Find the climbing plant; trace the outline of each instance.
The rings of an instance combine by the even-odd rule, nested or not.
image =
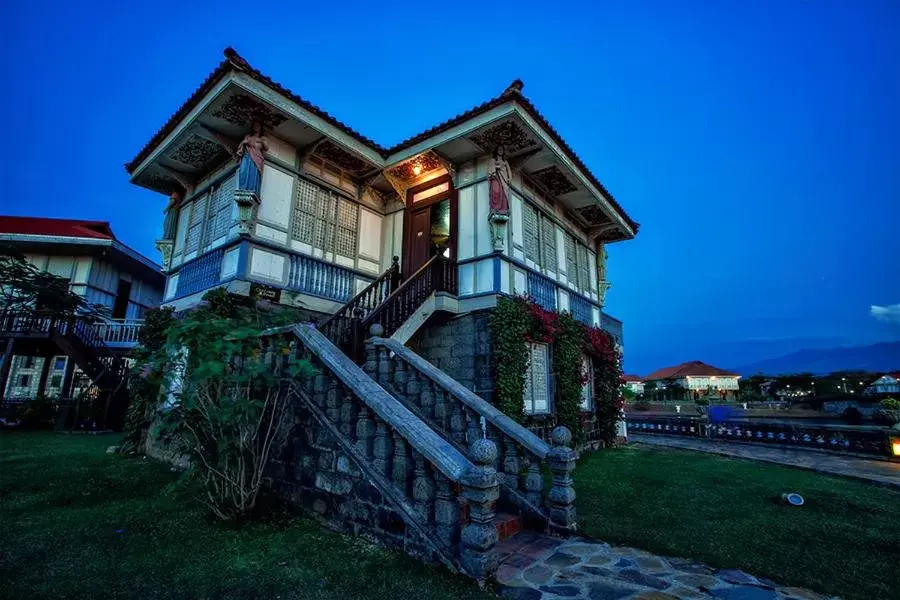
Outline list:
[[[552,366],[556,380],[555,410],[558,423],[568,427],[577,441],[583,441],[581,398],[582,389],[591,373],[584,372],[582,356],[587,353],[593,373],[593,407],[601,440],[612,444],[616,435],[616,424],[620,417],[622,406],[621,387],[623,383],[620,360],[614,338],[601,328],[585,326],[568,313],[557,313],[546,310],[529,298],[521,297],[501,297],[491,318],[491,327],[494,341],[495,405],[506,414],[519,421],[523,419],[525,378],[529,363],[529,345],[533,343],[548,343],[552,349]]]

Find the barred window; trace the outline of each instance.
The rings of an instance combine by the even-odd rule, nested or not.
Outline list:
[[[356,204],[337,195],[306,180],[300,178],[297,188],[291,232],[293,239],[306,243],[317,249],[353,258],[356,253],[358,229],[358,208]]]
[[[539,223],[537,211],[531,206],[523,202],[523,220],[524,252],[525,258],[539,264],[540,260],[539,229]]]
[[[200,247],[203,230],[204,218],[206,213],[207,201],[208,196],[206,194],[191,203],[190,208],[190,216],[185,249],[185,253],[196,252]]]
[[[556,251],[556,229],[554,223],[549,218],[542,217],[541,222],[541,226],[543,253],[543,267],[555,273],[558,269],[558,263]]]
[[[236,174],[229,177],[218,186],[212,193],[210,197],[209,215],[206,221],[206,230],[204,236],[204,244],[206,248],[227,234],[231,224],[232,216],[233,193],[236,186]]]

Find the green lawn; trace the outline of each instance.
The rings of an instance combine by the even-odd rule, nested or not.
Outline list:
[[[616,451],[588,453],[574,471],[579,517],[583,532],[614,544],[630,545],[665,555],[695,558],[713,566],[737,568],[784,583],[806,587],[825,593],[867,600],[900,598],[900,491],[797,469],[685,451],[630,447]],[[784,491],[797,491],[805,497],[806,505],[796,509],[779,502]]]
[[[398,598],[492,598],[468,580],[436,567],[426,567],[398,552],[389,551],[356,538],[335,534],[306,519],[281,516],[233,530],[206,519],[204,509],[171,489],[175,474],[157,462],[104,454],[107,446],[118,442],[113,437],[63,436],[40,433],[0,433],[0,598],[137,598],[144,600],[163,598],[301,598],[305,599]]]

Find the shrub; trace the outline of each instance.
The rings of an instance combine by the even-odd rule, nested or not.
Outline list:
[[[880,407],[885,410],[900,410],[900,401],[892,397],[888,397],[880,401]]]
[[[700,397],[695,400],[695,404],[698,406],[709,406],[710,402],[709,398],[704,397]]]
[[[633,403],[632,406],[633,410],[641,412],[650,410],[650,403],[645,400],[640,400]]]

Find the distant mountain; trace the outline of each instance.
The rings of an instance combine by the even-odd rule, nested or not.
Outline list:
[[[878,372],[900,370],[900,341],[876,343],[868,346],[842,347],[826,349],[805,349],[778,357],[759,361],[734,369],[737,373],[746,376],[762,373],[768,375],[773,375],[802,372],[811,372],[817,374],[825,374],[836,371],[847,370],[857,370]]]

